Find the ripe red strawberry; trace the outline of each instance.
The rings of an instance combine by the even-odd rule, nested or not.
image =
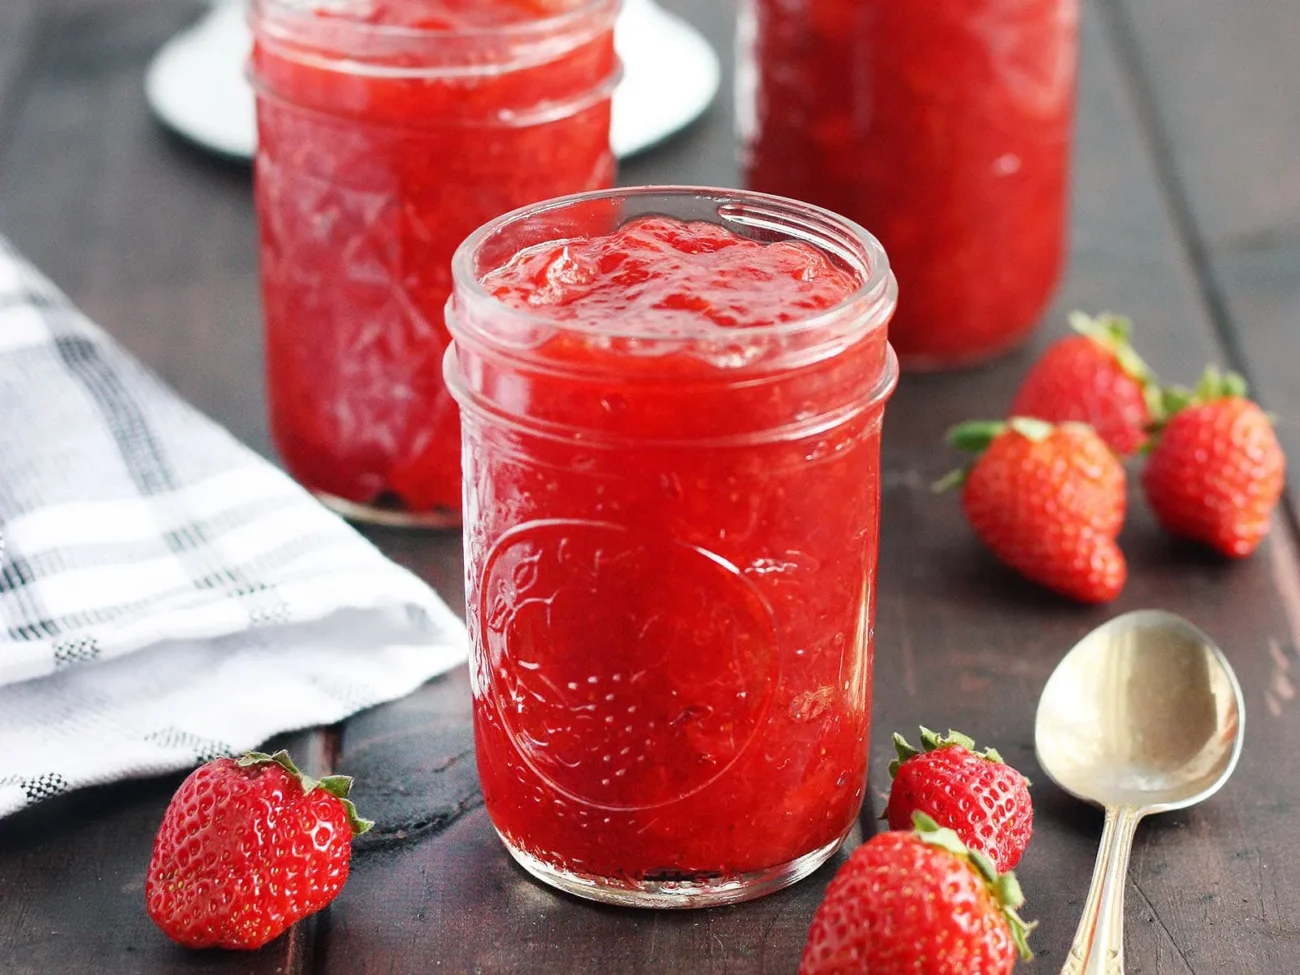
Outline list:
[[[1244,557],[1253,553],[1269,530],[1271,514],[1283,490],[1286,462],[1269,417],[1247,397],[1246,382],[1234,372],[1223,375],[1211,366],[1195,391],[1172,390],[1165,394],[1169,418],[1159,430],[1142,477],[1145,494],[1160,523],[1173,534],[1201,542],[1227,556]]]
[[[999,872],[1011,871],[1019,862],[1032,834],[1033,811],[1026,778],[1005,763],[995,748],[976,753],[972,739],[950,730],[945,737],[921,727],[922,751],[912,747],[900,734],[893,735],[898,758],[888,768],[893,781],[885,815],[892,830],[910,829],[915,812],[923,812],[942,826],[954,830],[966,846],[987,856]]]
[[[1127,576],[1126,562],[1116,542],[1126,512],[1125,471],[1108,447],[1089,426],[1072,422],[1054,426],[1039,420],[1016,417],[1004,423],[979,421],[956,426],[949,434],[949,442],[959,449],[980,454],[969,469],[949,476],[939,487],[963,482],[962,507],[975,532],[997,558],[1029,579],[1068,597],[1093,604],[1112,600],[1121,592]]]
[[[352,780],[346,776],[329,776],[318,781],[301,774],[284,750],[273,756],[251,752],[238,759],[222,758],[203,765],[185,779],[169,805],[156,838],[146,880],[146,902],[149,915],[169,939],[190,947],[259,948],[301,919],[329,905],[348,878],[352,839],[374,824],[359,818],[348,796]]]
[[[917,814],[914,831],[880,833],[855,851],[836,874],[814,916],[798,975],[1006,975],[1014,969],[1016,957],[1031,958],[1026,939],[1033,926],[1022,921],[1015,911],[1024,899],[1013,873],[999,876],[987,859],[966,849],[953,831],[941,828],[923,814]]]
[[[1109,446],[1123,457],[1136,452],[1147,440],[1147,429],[1159,412],[1160,392],[1155,376],[1130,345],[1131,320],[1108,313],[1094,318],[1076,310],[1070,317],[1070,324],[1077,334],[1061,339],[1046,350],[1022,381],[1011,408],[1011,415],[1038,418],[1055,424],[1070,421],[1089,423]]]

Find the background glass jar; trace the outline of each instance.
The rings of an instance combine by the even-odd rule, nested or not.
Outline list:
[[[450,260],[457,244],[483,221],[519,206],[561,194],[612,185],[615,163],[609,146],[610,98],[618,73],[612,31],[618,0],[574,0],[566,14],[494,25],[483,7],[484,25],[453,24],[430,17],[398,23],[357,20],[374,5],[325,3],[321,0],[253,0],[251,19],[255,40],[250,70],[258,93],[259,143],[256,170],[270,421],[274,442],[289,471],[330,506],[353,518],[393,524],[454,524],[460,522],[460,444],[456,407],[442,383],[441,360],[448,341],[441,313],[451,289]]]
[[[1077,59],[1077,0],[811,0],[795,4],[779,0],[742,0],[739,32],[738,109],[747,183],[755,189],[801,198],[845,214],[871,228],[885,246],[904,294],[889,336],[905,368],[943,368],[972,364],[1009,349],[1030,334],[1054,290],[1063,263],[1068,207],[1068,170]]]
[[[756,897],[802,878],[831,856],[855,821],[863,799],[870,711],[882,413],[898,371],[885,337],[897,290],[881,246],[858,225],[808,205],[740,191],[642,188],[562,199],[508,214],[477,231],[457,252],[447,318],[454,340],[446,359],[447,382],[461,406],[466,470],[465,544],[477,759],[487,811],[510,852],[533,875],[582,897],[640,906],[702,906]],[[567,238],[605,234],[643,213],[709,221],[759,241],[803,240],[862,279],[855,294],[827,311],[780,325],[655,332],[626,317],[595,328],[511,308],[486,293],[479,280],[526,246]]]

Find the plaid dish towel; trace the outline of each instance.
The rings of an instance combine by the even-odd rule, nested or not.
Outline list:
[[[258,744],[276,733],[337,721],[358,710],[403,695],[464,659],[467,643],[463,625],[426,584],[392,562],[280,472],[186,404],[86,318],[0,238],[0,696],[0,816],[72,788],[183,768]]]

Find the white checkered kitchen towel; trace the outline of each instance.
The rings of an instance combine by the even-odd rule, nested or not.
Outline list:
[[[180,399],[87,319],[0,238],[0,607],[0,816],[72,788],[189,767],[218,754],[250,748],[275,733],[337,721],[359,709],[400,696],[464,659],[467,643],[461,622],[423,582],[395,565],[286,477]]]

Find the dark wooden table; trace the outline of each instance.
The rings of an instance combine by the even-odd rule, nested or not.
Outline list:
[[[1086,631],[1117,611],[1158,605],[1188,615],[1223,643],[1244,685],[1249,715],[1244,759],[1228,788],[1205,806],[1149,820],[1140,831],[1127,897],[1129,972],[1276,975],[1300,972],[1300,736],[1295,691],[1300,624],[1296,481],[1269,541],[1251,561],[1230,565],[1162,537],[1135,492],[1123,538],[1132,578],[1117,605],[1088,610],[1050,598],[999,568],[969,534],[952,499],[932,497],[925,486],[954,463],[939,438],[953,420],[1001,411],[1034,353],[1061,331],[1067,308],[1125,310],[1138,320],[1143,348],[1163,376],[1191,380],[1210,359],[1244,370],[1271,411],[1294,463],[1300,459],[1300,4],[1279,0],[1086,0],[1071,271],[1041,334],[1029,348],[986,369],[959,375],[905,378],[887,413],[875,708],[867,832],[881,806],[889,729],[953,725],[1001,746],[1006,757],[1036,780],[1037,831],[1020,873],[1038,929],[1036,972],[1058,972],[1078,917],[1100,830],[1100,817],[1056,792],[1033,760],[1032,721],[1037,695],[1059,656]],[[484,816],[473,771],[467,682],[462,671],[339,726],[291,739],[308,766],[356,774],[358,803],[380,826],[358,845],[352,881],[332,907],[257,954],[188,953],[167,943],[144,915],[141,888],[154,830],[178,777],[82,791],[0,822],[0,965],[9,973],[634,973],[794,973],[809,920],[835,864],[793,889],[747,905],[700,912],[653,913],[595,907],[540,888],[509,862]],[[0,228],[122,342],[246,442],[270,456],[263,409],[253,216],[247,170],[205,157],[163,133],[148,116],[140,85],[149,54],[200,9],[184,0],[0,0]],[[690,132],[623,169],[623,181],[735,184],[730,96],[728,92]],[[462,597],[458,537],[374,532],[370,536],[459,607]],[[671,5],[699,24],[729,60],[732,11],[726,0],[675,0]]]

